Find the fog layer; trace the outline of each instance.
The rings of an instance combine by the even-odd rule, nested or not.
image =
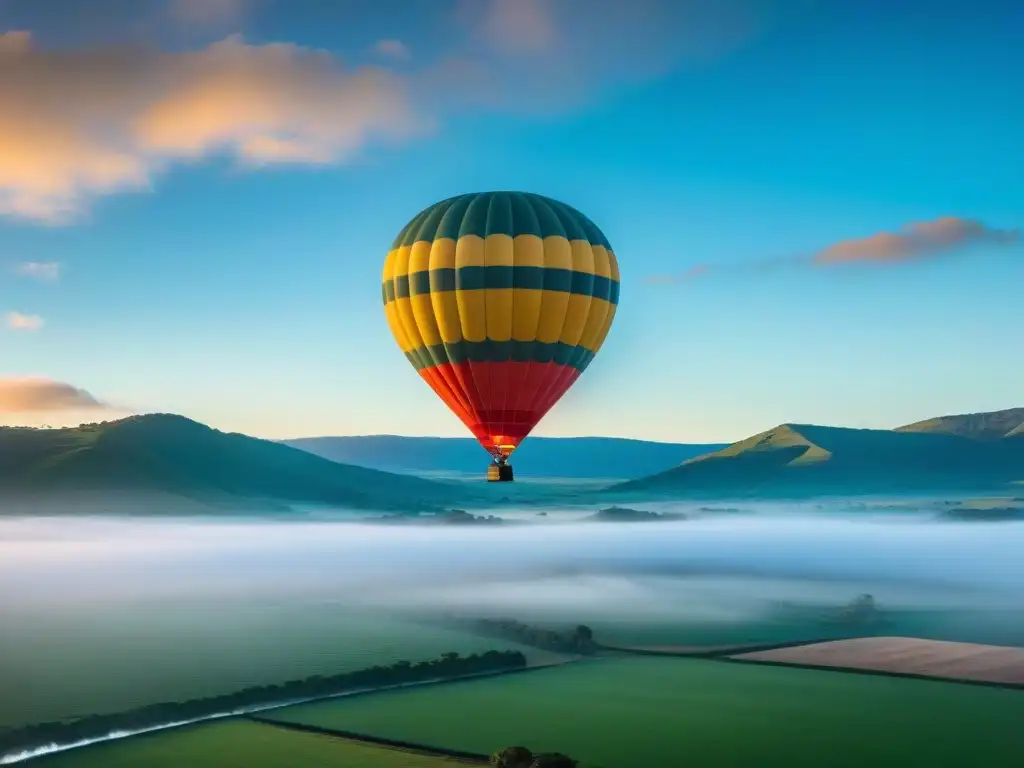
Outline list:
[[[208,522],[185,520],[31,518],[0,520],[0,611],[109,604],[138,599],[332,600],[382,606],[502,605],[510,611],[542,604],[572,612],[580,607],[604,604],[609,611],[635,611],[644,591],[657,603],[665,582],[680,577],[734,577],[755,582],[740,591],[751,598],[789,599],[781,582],[888,585],[892,593],[912,591],[916,600],[971,606],[983,601],[1024,606],[1024,523],[938,523],[911,516],[844,517],[833,514],[718,516],[679,522],[609,524],[576,522],[494,527],[401,527],[354,523]]]

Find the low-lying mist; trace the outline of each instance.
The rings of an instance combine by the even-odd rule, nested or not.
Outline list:
[[[552,511],[532,525],[398,526],[350,522],[50,517],[0,519],[0,689],[19,692],[0,705],[0,727],[109,711],[397,661],[433,658],[449,650],[468,653],[515,645],[409,619],[440,613],[512,618],[547,626],[590,623],[598,640],[614,644],[687,645],[782,642],[844,633],[821,619],[868,591],[891,620],[884,632],[1024,646],[1024,524],[938,523],[922,515],[847,515],[841,505],[831,510],[755,505],[750,514],[711,515],[683,521],[610,524],[578,521],[585,510]]]
[[[539,525],[465,527],[389,526],[360,523],[253,521],[224,522],[136,518],[27,518],[0,520],[0,611],[67,605],[98,606],[136,599],[321,600],[409,608],[474,607],[512,611],[542,607],[572,613],[597,610],[631,615],[665,611],[666,592],[676,583],[682,599],[702,594],[696,582],[714,577],[706,599],[722,603],[765,599],[788,600],[853,588],[874,589],[927,605],[1024,605],[1024,524],[950,524],[897,515],[860,519],[829,514],[760,514],[653,523],[547,522]],[[742,584],[734,593],[722,585]],[[683,609],[674,596],[672,611]]]

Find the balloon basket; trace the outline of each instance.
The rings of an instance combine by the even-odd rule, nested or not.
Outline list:
[[[509,482],[513,481],[514,477],[512,466],[506,463],[499,464],[493,463],[488,467],[487,474],[487,482]]]

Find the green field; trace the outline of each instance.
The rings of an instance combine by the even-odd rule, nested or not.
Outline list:
[[[199,768],[314,768],[321,766],[352,768],[451,768],[466,764],[453,760],[367,745],[352,741],[303,733],[241,720],[230,720],[145,735],[126,740],[109,742],[33,760],[29,765],[41,768]]]
[[[266,717],[473,752],[491,752],[499,744],[522,744],[536,751],[562,751],[588,764],[608,768],[680,768],[775,768],[854,768],[920,765],[932,768],[1019,768],[1024,751],[1020,728],[1024,720],[1024,692],[927,681],[688,659],[637,657],[599,660],[504,677],[381,693],[274,711]]]
[[[451,650],[467,655],[492,649],[521,650],[532,660],[551,657],[541,651],[446,629],[420,625],[323,602],[284,601],[280,603],[212,601],[204,605],[194,600],[142,602],[105,610],[102,606],[68,606],[63,612],[0,614],[0,691],[16,691],[17,696],[0,696],[0,728],[85,715],[116,712],[147,704],[227,693],[250,686],[357,670],[404,659],[414,661],[434,659]]]

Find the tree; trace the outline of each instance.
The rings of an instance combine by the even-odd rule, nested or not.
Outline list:
[[[879,612],[875,601],[873,595],[864,593],[860,595],[844,608],[840,616],[841,621],[857,626],[875,623],[879,617]]]
[[[501,749],[493,754],[490,759],[490,763],[498,768],[530,768],[534,761],[534,757],[531,751],[525,747],[521,746],[512,746]]]
[[[593,637],[593,631],[589,626],[583,625],[578,625],[575,630],[573,641],[577,651],[583,654],[592,654],[595,649],[595,643]]]

